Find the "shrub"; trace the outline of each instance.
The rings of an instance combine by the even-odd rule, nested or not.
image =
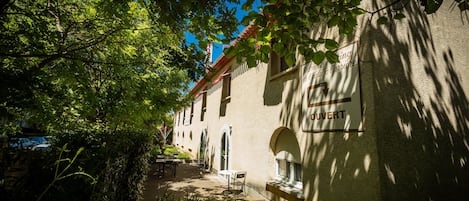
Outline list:
[[[160,146],[156,145],[152,145],[154,146],[151,146],[150,151],[150,159],[151,161],[155,161],[157,158],[157,156],[162,154],[162,149],[161,151]]]
[[[63,134],[57,137],[56,147],[62,147],[64,144],[68,144],[69,153],[64,153],[63,158],[73,158],[76,151],[83,147],[85,147],[74,163],[74,167],[69,171],[84,171],[88,174],[94,177],[98,177],[96,184],[90,185],[89,179],[74,176],[58,181],[48,190],[43,199],[52,201],[59,200],[77,201],[85,200],[114,201],[127,201],[138,200],[142,198],[145,178],[149,168],[148,162],[150,154],[151,136],[145,133],[120,131],[118,132],[78,132]],[[27,157],[32,159],[27,165],[29,170],[26,176],[22,177],[15,185],[13,189],[19,189],[9,193],[6,200],[35,200],[38,196],[54,178],[55,162],[58,158],[58,151],[54,150],[48,152],[34,153],[41,156]]]

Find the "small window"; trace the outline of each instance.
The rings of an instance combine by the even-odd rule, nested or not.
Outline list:
[[[276,169],[277,175],[277,179],[278,179],[296,186],[301,186],[302,182],[302,167],[300,163],[293,162],[283,159],[276,159],[277,165],[277,171]]]
[[[296,182],[300,182],[301,184],[302,180],[302,168],[301,164],[297,163],[293,163],[293,173],[294,177],[293,181]]]
[[[230,68],[222,75],[223,77],[223,82],[221,99],[220,110],[220,116],[225,116],[226,114],[227,106],[230,101],[231,89],[231,79]]]
[[[194,102],[192,102],[191,105],[191,110],[189,123],[192,124],[192,120],[194,115]]]
[[[277,159],[277,176],[282,179],[287,178],[287,171],[288,171],[287,167],[286,160],[281,160]]]
[[[276,52],[272,51],[270,55],[271,75],[272,76],[274,76],[278,74],[288,70],[288,69],[293,66],[288,66],[286,62],[285,58],[277,54]],[[271,43],[273,47],[276,42],[276,41],[274,38],[271,42]],[[287,46],[284,46],[285,49],[292,49]]]
[[[181,116],[181,112],[178,112],[178,124],[177,124],[179,127],[181,120],[180,121]]]
[[[271,69],[271,76],[273,76],[285,71],[290,68],[287,64],[284,58],[279,56],[274,52],[273,51],[270,55]]]
[[[201,119],[199,120],[204,121],[204,118],[207,107],[206,104],[207,106],[207,89],[205,89],[202,93],[202,100],[201,115]]]
[[[223,80],[222,97],[222,101],[224,101],[230,98],[231,88],[231,74],[229,73],[225,73],[223,76]]]
[[[183,116],[183,120],[182,118],[183,123],[181,124],[185,125],[186,123],[186,110],[184,107]]]
[[[290,129],[282,128],[277,130],[273,133],[270,145],[274,155],[274,173],[276,173],[272,179],[272,180],[267,181],[266,190],[272,192],[276,196],[284,198],[287,200],[304,200],[303,189],[303,173],[300,147],[295,134]]]

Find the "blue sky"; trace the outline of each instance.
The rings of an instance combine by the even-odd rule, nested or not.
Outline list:
[[[215,43],[214,43],[213,47],[213,51],[212,62],[215,62],[221,54],[223,49],[223,44]],[[229,6],[235,7],[233,6],[237,6],[237,11],[236,16],[239,22],[243,19],[244,15],[245,17],[248,13],[248,12],[241,9],[241,5],[245,2],[245,0],[241,0],[241,4],[239,5],[230,4]],[[187,43],[193,43],[197,44],[198,43],[194,36],[190,33],[186,33],[185,35]],[[255,0],[252,7],[254,10],[258,10],[258,7],[263,4],[261,4],[261,0]],[[241,25],[239,26],[238,27],[238,34],[246,27]]]

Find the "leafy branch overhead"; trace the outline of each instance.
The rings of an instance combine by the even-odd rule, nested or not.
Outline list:
[[[200,39],[210,39],[221,33],[225,34],[228,41],[237,25],[234,11],[225,5],[225,1],[215,0],[198,1],[194,0],[180,1],[123,1],[89,0],[82,1],[68,0],[6,0],[0,6],[0,86],[0,110],[1,118],[11,121],[24,120],[41,124],[43,128],[56,129],[72,129],[86,125],[92,127],[150,129],[160,123],[162,118],[174,107],[185,103],[185,99],[181,98],[191,79],[197,79],[204,72],[202,64],[203,54],[194,46],[187,46],[184,42],[184,31],[192,31]]]
[[[147,0],[123,0],[119,1],[97,0],[5,0],[0,5],[0,114],[0,118],[7,122],[1,125],[24,120],[36,123],[49,130],[82,128],[133,129],[154,129],[171,109],[185,104],[189,99],[182,98],[191,80],[196,80],[205,73],[202,50],[208,42],[230,43],[237,33],[236,5],[242,4],[240,0],[173,0],[169,1]],[[405,18],[405,8],[410,0],[396,0],[372,12],[361,8],[362,0],[306,0],[302,1],[282,0],[263,0],[258,12],[253,10],[254,0],[246,0],[240,7],[251,12],[240,22],[245,25],[252,23],[257,30],[255,37],[236,39],[236,46],[225,49],[226,55],[245,59],[249,66],[255,66],[258,61],[268,62],[272,50],[284,58],[289,66],[295,65],[298,51],[309,62],[320,63],[326,60],[333,63],[339,61],[336,52],[340,45],[335,38],[314,38],[312,29],[319,27],[338,30],[341,35],[350,35],[356,30],[358,16],[369,15],[380,24],[385,24],[393,19],[400,20]],[[424,11],[429,14],[436,12],[443,0],[418,0]],[[185,45],[185,32],[191,32],[200,42],[198,47]],[[453,6],[457,6],[462,13],[469,9],[468,0],[453,0]]]
[[[361,7],[365,3],[361,0],[320,1],[312,0],[298,1],[282,0],[262,0],[263,5],[259,9],[261,12],[250,11],[248,15],[243,19],[241,23],[246,26],[252,23],[257,30],[257,34],[252,38],[240,38],[235,45],[225,50],[225,55],[230,56],[239,55],[238,59],[245,59],[250,67],[256,66],[256,60],[268,63],[269,55],[272,51],[284,58],[287,65],[291,66],[295,65],[296,61],[295,53],[297,51],[305,58],[306,62],[313,62],[319,64],[325,60],[332,63],[338,62],[338,57],[335,53],[339,46],[336,39],[332,38],[316,38],[312,37],[318,29],[311,30],[315,28],[327,26],[328,29],[337,29],[340,35],[349,35],[353,33],[357,26],[357,17],[365,14],[376,20],[378,24],[386,24],[392,20],[401,20],[405,17],[404,10],[411,0],[396,0],[373,11],[366,10]],[[431,14],[437,11],[443,2],[442,0],[419,0],[421,6],[427,14]],[[469,9],[467,0],[452,0],[464,14]],[[243,4],[242,8],[246,10],[251,10],[254,0],[248,0]]]

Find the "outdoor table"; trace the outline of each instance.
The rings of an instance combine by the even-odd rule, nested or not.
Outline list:
[[[162,172],[161,171],[161,176],[164,176],[165,172],[165,167],[166,165],[170,165],[173,169],[173,175],[175,178],[176,174],[176,168],[177,164],[182,162],[181,159],[168,158],[164,158],[162,159],[156,159],[156,163],[158,167]]]

